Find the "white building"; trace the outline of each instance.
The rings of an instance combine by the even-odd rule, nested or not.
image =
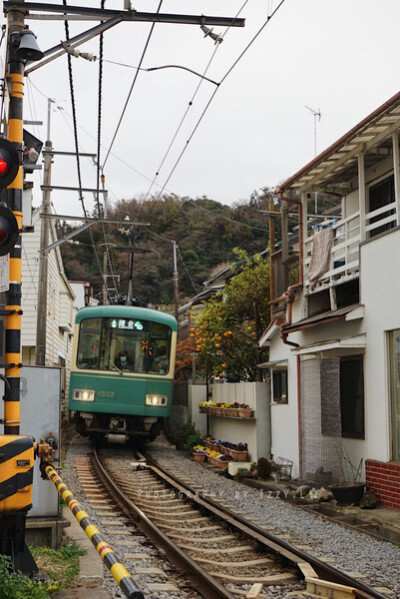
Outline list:
[[[274,253],[275,285],[274,319],[259,341],[270,346],[272,453],[292,459],[295,465],[294,474],[330,472],[333,480],[343,479],[343,467],[358,466],[362,457],[368,486],[374,489],[383,505],[400,509],[400,310],[399,306],[400,288],[399,262],[400,250],[400,182],[399,159],[400,98],[398,93],[279,187],[282,204],[283,241],[281,249]],[[328,194],[337,210],[323,219],[312,217],[317,192]],[[299,261],[298,280],[288,289],[289,272],[293,273],[293,259]],[[287,209],[298,215],[298,222],[291,232],[287,226]],[[290,244],[291,233],[297,237]]]
[[[67,384],[67,374],[70,368],[72,349],[73,325],[75,312],[73,307],[75,295],[65,275],[59,246],[48,253],[47,313],[46,342],[46,349],[45,362],[47,366],[62,366],[64,374],[63,381],[63,391],[66,396]],[[23,312],[21,328],[22,363],[28,365],[34,365],[36,357],[36,336],[39,279],[39,269],[41,222],[38,209],[32,216],[33,232],[24,232],[22,236],[22,308]],[[57,240],[54,224],[50,224],[50,244]]]

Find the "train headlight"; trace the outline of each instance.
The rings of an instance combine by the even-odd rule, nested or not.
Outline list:
[[[145,404],[148,406],[166,406],[168,402],[168,397],[163,395],[153,394],[147,394]]]
[[[73,399],[76,400],[81,401],[85,401],[89,402],[94,401],[95,397],[95,391],[93,390],[81,389],[75,389],[73,393]]]

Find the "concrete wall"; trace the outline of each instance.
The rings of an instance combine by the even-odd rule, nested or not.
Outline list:
[[[208,431],[207,430],[207,415],[199,412],[199,403],[205,401],[207,397],[207,389],[206,385],[189,385],[189,402],[191,413],[191,418],[192,422],[195,427],[201,434],[206,435]]]
[[[213,401],[227,403],[235,402],[248,404],[254,411],[255,419],[248,419],[209,415],[209,432],[213,437],[237,443],[242,442],[248,444],[250,460],[255,461],[260,457],[269,457],[271,444],[270,423],[270,413],[269,406],[270,402],[269,387],[266,383],[256,382],[242,382],[238,383],[216,383],[211,388]]]

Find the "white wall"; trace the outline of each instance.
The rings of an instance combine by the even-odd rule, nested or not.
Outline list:
[[[267,384],[259,382],[249,383],[218,383],[210,387],[213,401],[227,403],[247,403],[255,412],[255,419],[233,418],[203,414],[199,412],[199,403],[206,400],[206,385],[189,385],[189,403],[191,407],[191,419],[196,429],[203,434],[207,434],[207,417],[208,419],[209,433],[216,439],[226,440],[235,443],[243,442],[248,444],[249,452],[249,459],[255,461],[260,457],[270,457],[270,427],[269,404],[269,388]]]
[[[400,229],[364,244],[361,248],[361,271],[360,276],[361,300],[366,306],[364,325],[367,335],[367,350],[365,356],[365,388],[366,410],[366,438],[369,457],[379,460],[386,461],[390,459],[389,394],[388,360],[387,349],[387,332],[400,327],[400,311],[399,307],[400,287],[400,278],[397,274],[396,265],[400,251]]]
[[[276,334],[270,345],[270,361],[288,360],[288,403],[284,404],[271,402],[270,408],[271,418],[271,452],[274,458],[280,457],[284,457],[293,461],[293,477],[298,476],[298,463],[299,459],[298,450],[298,419],[297,396],[297,374],[296,357],[291,353],[292,348],[288,345],[283,344],[279,334]],[[290,340],[296,341],[299,334],[295,334],[290,337]]]

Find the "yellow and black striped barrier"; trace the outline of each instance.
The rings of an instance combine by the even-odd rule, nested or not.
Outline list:
[[[128,599],[144,599],[143,592],[137,587],[128,571],[123,564],[119,562],[114,551],[102,538],[99,531],[96,526],[92,524],[87,513],[83,509],[72,493],[66,486],[52,466],[48,465],[43,467],[47,476],[53,483],[56,487],[59,494],[63,498],[85,532],[93,544],[122,591]]]

